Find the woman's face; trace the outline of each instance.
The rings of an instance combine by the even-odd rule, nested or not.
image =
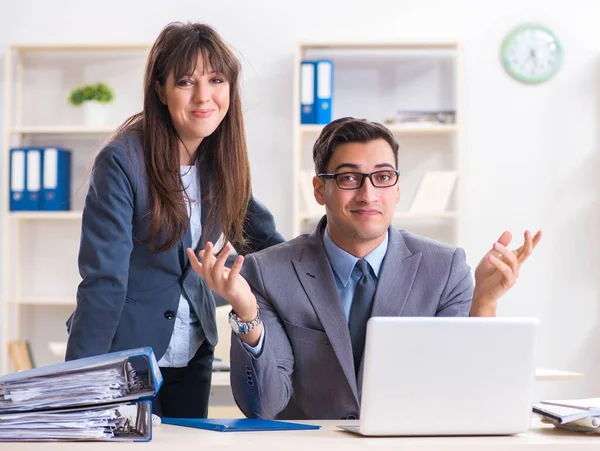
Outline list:
[[[160,99],[168,108],[174,126],[184,144],[189,151],[195,151],[203,139],[213,133],[219,125],[228,111],[230,98],[230,87],[229,83],[222,74],[214,72],[208,61],[204,61],[199,51],[197,64],[193,73],[187,74],[176,80],[171,72],[164,86],[157,85],[157,89]]]

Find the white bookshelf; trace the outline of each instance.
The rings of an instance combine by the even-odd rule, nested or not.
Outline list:
[[[431,125],[429,124],[423,125],[401,124],[393,124],[386,127],[395,134],[402,135],[415,134],[415,135],[438,134],[452,134],[457,132],[457,125],[439,125],[435,124]],[[325,126],[316,124],[312,125],[304,124],[300,124],[300,132],[303,134],[319,134]]]
[[[80,220],[82,216],[82,211],[49,212],[42,211],[38,212],[19,211],[17,212],[11,212],[7,215],[9,219],[14,219],[22,221],[30,221],[53,220]]]
[[[77,262],[85,184],[94,154],[106,138],[124,119],[141,110],[143,73],[150,45],[142,43],[78,44],[33,44],[8,45],[5,53],[4,118],[2,154],[3,161],[1,214],[3,227],[0,258],[2,262],[1,296],[2,324],[0,340],[1,374],[12,370],[7,349],[9,340],[24,339],[29,341],[37,364],[42,365],[60,361],[61,357],[51,351],[49,344],[65,342],[67,337],[65,322],[75,306],[76,289],[80,279]],[[22,146],[63,147],[72,150],[71,211],[9,211],[9,149]],[[107,83],[115,92],[108,123],[99,127],[84,124],[82,111],[68,105],[67,98],[73,87],[99,81]]]
[[[300,123],[300,62],[305,59],[329,59],[333,61],[332,119],[348,116],[364,118],[382,123],[393,132],[400,145],[399,160],[401,199],[394,216],[394,225],[418,233],[455,244],[461,244],[461,225],[463,217],[461,189],[464,179],[462,160],[462,149],[464,113],[461,97],[461,47],[459,42],[449,41],[406,40],[397,42],[304,42],[297,45],[294,65],[293,98],[293,236],[310,231],[325,211],[312,199],[312,186],[307,188],[309,172],[313,175],[312,146],[325,125]],[[411,211],[410,207],[424,174],[436,170],[456,171],[457,181],[446,210],[431,212]],[[399,110],[410,111],[435,111],[454,110],[456,119],[454,123],[421,123],[389,122]]]
[[[59,126],[28,126],[14,127],[10,129],[10,134],[13,135],[75,135],[102,135],[110,133],[114,131],[115,127],[92,127],[83,125],[79,126]]]

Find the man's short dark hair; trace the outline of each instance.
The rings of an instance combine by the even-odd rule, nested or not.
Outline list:
[[[325,173],[329,162],[336,147],[341,144],[354,142],[365,143],[378,139],[383,139],[389,144],[393,151],[396,168],[398,167],[398,153],[399,145],[391,132],[384,126],[378,123],[351,117],[344,117],[333,121],[324,127],[313,148],[313,158],[316,174]]]

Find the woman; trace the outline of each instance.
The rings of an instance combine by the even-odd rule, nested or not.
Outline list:
[[[252,197],[247,153],[239,89],[240,63],[218,34],[207,25],[172,23],[163,29],[150,51],[145,74],[143,111],[127,120],[95,158],[84,208],[78,266],[82,277],[77,294],[77,306],[68,323],[67,360],[142,346],[152,346],[164,378],[164,383],[153,405],[154,413],[171,417],[206,417],[212,369],[213,352],[216,341],[215,306],[212,293],[189,265],[186,248],[200,249],[208,242],[231,242],[240,252],[253,252],[283,241],[275,226],[272,215]]]

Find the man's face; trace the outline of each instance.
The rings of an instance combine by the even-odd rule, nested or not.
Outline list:
[[[320,205],[325,205],[328,219],[328,231],[335,244],[351,253],[356,249],[371,250],[381,243],[393,218],[395,207],[400,198],[399,182],[393,186],[381,188],[374,187],[370,179],[366,177],[361,188],[350,190],[340,189],[334,179],[315,178],[313,182],[315,198]],[[347,143],[336,146],[326,172],[336,174],[348,172],[368,173],[396,169],[393,151],[389,144],[383,139],[378,139],[365,143]]]

